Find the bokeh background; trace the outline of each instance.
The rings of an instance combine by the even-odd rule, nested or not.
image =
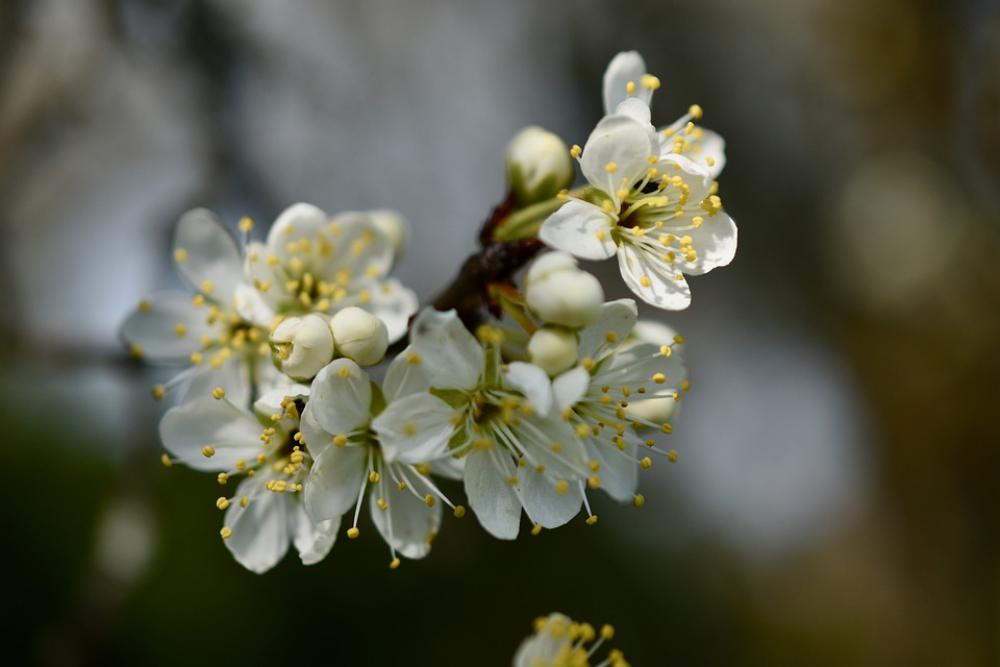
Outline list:
[[[505,665],[536,616],[554,610],[619,628],[616,642],[635,665],[1000,665],[1000,351],[1000,6],[992,0],[792,0],[669,2],[325,2],[318,0],[4,0],[0,5],[0,342],[0,421],[3,425],[2,549],[4,663],[49,665],[164,664]],[[220,543],[212,477],[159,465],[156,423],[162,407],[148,396],[158,372],[132,363],[116,341],[116,326],[140,296],[175,282],[168,244],[178,214],[195,205],[210,205],[232,224],[245,213],[266,224],[288,203],[307,200],[329,211],[394,206],[411,220],[415,234],[397,274],[427,300],[474,247],[478,224],[503,194],[502,153],[509,136],[527,124],[540,124],[580,144],[600,114],[600,76],[612,54],[637,48],[665,84],[655,99],[654,120],[666,124],[696,101],[729,144],[721,194],[740,229],[740,249],[733,266],[693,280],[694,305],[664,319],[685,334],[693,383],[672,437],[681,459],[646,473],[642,510],[595,500],[601,520],[507,543],[491,539],[472,520],[447,519],[430,558],[388,571],[386,550],[371,530],[358,542],[341,541],[323,564],[305,569],[293,556],[262,578],[240,570]],[[599,265],[612,295],[624,295],[610,265]]]

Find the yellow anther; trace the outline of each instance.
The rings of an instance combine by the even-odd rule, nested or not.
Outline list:
[[[231,537],[233,532],[231,528],[225,526],[220,530],[220,534],[222,539],[226,540]]]
[[[225,390],[221,387],[217,387],[212,390],[211,394],[216,400],[220,400],[225,397]]]
[[[595,459],[596,460],[591,460],[588,465],[589,465],[590,470],[596,472],[600,470],[601,466],[600,462]]]
[[[574,145],[570,148],[570,153],[573,158],[579,158],[582,153],[582,148],[578,145]]]
[[[657,384],[662,384],[666,381],[666,377],[662,372],[657,372],[651,376],[652,381]]]
[[[601,482],[600,475],[593,475],[588,478],[588,486],[592,489],[599,489]]]
[[[224,472],[220,472],[217,476],[217,480],[218,484],[223,485],[227,484],[228,480],[228,474]]]
[[[268,457],[264,454],[262,453],[257,455],[256,459],[258,464],[262,465],[266,462],[267,458]]]
[[[216,502],[216,507],[220,510],[224,510],[228,508],[231,502],[225,497],[219,497]]]
[[[245,469],[246,465],[246,461],[242,458],[238,458],[235,462],[235,466],[237,470],[241,471]]]
[[[420,463],[415,466],[418,473],[423,476],[427,476],[430,474],[431,470],[429,465],[425,463]]]
[[[419,365],[422,361],[420,356],[413,352],[409,352],[406,356],[406,360],[408,364],[415,365]]]
[[[380,482],[380,475],[377,471],[371,470],[368,476],[369,482],[374,484]]]
[[[406,437],[413,437],[417,432],[417,426],[412,422],[408,422],[404,424],[403,430]]]
[[[512,475],[508,477],[506,481],[508,485],[512,486],[516,486],[517,485],[519,480],[517,476]]]
[[[429,507],[433,507],[435,503],[435,497],[431,494],[425,494],[424,500],[425,504]]]
[[[149,301],[144,299],[139,302],[138,306],[138,310],[142,313],[147,313],[151,310],[151,305]]]
[[[695,119],[701,119],[703,115],[703,109],[698,104],[694,104],[689,107],[688,113]]]
[[[245,233],[249,233],[253,228],[254,223],[252,219],[247,216],[243,216],[240,220],[238,224],[240,230]]]
[[[603,242],[606,238],[606,233],[604,229],[597,229],[595,232],[595,237],[596,237],[598,241]]]
[[[541,524],[535,523],[531,529],[531,533],[534,537],[538,535],[542,532],[542,528]]]
[[[355,539],[359,536],[360,532],[357,527],[352,527],[347,530],[347,535],[349,539]]]
[[[190,356],[190,362],[194,365],[199,365],[203,363],[204,359],[204,355],[199,352],[192,352]]]
[[[651,281],[649,277],[645,275],[641,276],[639,281],[641,286],[648,289],[651,285]]]
[[[667,456],[668,460],[672,463],[676,462],[678,459],[678,453],[674,450],[672,450],[668,452]]]
[[[666,434],[668,434],[672,433],[672,425],[668,423],[663,423],[661,426],[661,431]]]
[[[465,516],[466,512],[465,507],[461,505],[457,505],[454,509],[453,513],[456,518],[461,518]]]
[[[203,293],[209,295],[213,294],[214,288],[214,283],[210,280],[206,280],[201,283],[200,289]]]
[[[201,452],[205,458],[212,458],[215,454],[215,448],[207,444],[203,446]]]
[[[667,345],[662,345],[660,348],[660,354],[664,357],[670,357],[672,354],[672,348]]]
[[[166,388],[162,385],[155,385],[152,389],[152,395],[155,400],[162,400],[166,395]]]
[[[704,218],[700,216],[696,216],[692,218],[692,225],[696,228],[700,228],[704,222]]]
[[[686,379],[681,383],[681,389],[686,392],[689,391],[690,387],[690,381]]]
[[[597,523],[598,519],[597,515],[592,515],[588,516],[585,522],[588,525],[593,525]]]
[[[401,560],[397,557],[391,561],[389,565],[390,569],[396,569],[400,566]]]
[[[558,480],[555,485],[555,489],[558,494],[563,495],[567,493],[569,489],[569,485],[568,481],[564,480]]]
[[[384,511],[388,509],[389,506],[387,502],[382,498],[377,498],[376,503],[380,510]]]
[[[626,85],[626,91],[628,95],[633,95],[636,89],[636,84],[632,81],[628,81]]]
[[[172,467],[173,463],[167,454],[163,453],[160,458],[161,463],[164,467],[168,468]]]
[[[601,627],[601,637],[606,641],[611,640],[614,636],[615,631],[611,625],[606,624]]]
[[[346,445],[348,441],[348,437],[343,434],[336,434],[332,439],[332,441],[335,446],[342,447]]]
[[[553,442],[550,448],[553,453],[558,453],[560,452],[562,447],[560,442]]]
[[[141,359],[143,355],[143,349],[138,344],[132,343],[129,347],[129,352],[131,357],[135,359]]]
[[[675,335],[674,338],[674,343],[680,345],[684,344],[685,343],[685,339],[683,336],[679,335]]]
[[[645,502],[645,497],[641,494],[636,494],[633,499],[632,503],[634,507],[639,508],[643,506]]]
[[[249,497],[245,495],[240,498],[240,504],[241,508],[245,508],[248,506],[249,502]]]
[[[605,170],[609,173],[614,173],[618,170],[618,166],[614,161],[608,162],[605,166]]]
[[[584,369],[589,371],[594,367],[595,363],[594,359],[590,357],[586,357],[580,360],[580,364]]]
[[[174,250],[173,256],[176,263],[183,263],[187,261],[188,257],[188,253],[186,249],[182,247],[179,247]]]
[[[645,88],[654,91],[660,88],[661,84],[659,78],[653,75],[647,73],[642,76],[640,80],[640,84]]]
[[[590,428],[587,424],[581,423],[576,426],[576,433],[578,437],[582,438],[586,437],[590,435]]]
[[[652,466],[652,459],[649,457],[644,457],[640,462],[641,467],[644,469],[650,469]]]

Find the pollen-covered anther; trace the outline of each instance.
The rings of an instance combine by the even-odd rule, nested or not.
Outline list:
[[[399,567],[401,563],[400,559],[396,556],[389,564],[389,568],[394,570],[398,568]]]
[[[600,476],[595,474],[588,478],[588,486],[592,489],[596,489],[600,488],[601,482]]]
[[[661,372],[657,372],[651,376],[652,381],[657,384],[663,384],[667,379],[665,375]]]
[[[163,400],[166,395],[166,388],[162,385],[155,385],[152,389],[152,395],[155,400]]]
[[[466,513],[465,507],[461,505],[457,505],[454,509],[453,514],[457,518],[463,518]]]
[[[598,520],[598,516],[595,514],[587,517],[585,521],[586,525],[594,525],[596,524]]]
[[[570,150],[570,155],[574,158],[578,159],[582,153],[582,148],[578,145],[574,144]]]
[[[384,511],[388,509],[389,505],[383,498],[376,498],[376,504],[380,510]]]
[[[424,503],[429,507],[433,507],[436,501],[435,497],[431,494],[427,493],[424,498]]]
[[[344,434],[337,434],[332,438],[332,442],[335,446],[342,447],[346,445],[348,441],[348,437]]]
[[[535,523],[532,528],[531,531],[531,535],[535,536],[539,535],[542,531],[542,527],[541,524]]]
[[[224,510],[228,508],[231,502],[225,497],[219,497],[216,501],[215,506],[220,510]]]
[[[645,497],[641,494],[636,494],[633,498],[632,503],[635,508],[640,508],[644,505],[645,501]]]
[[[347,535],[349,539],[355,539],[359,536],[360,532],[357,527],[352,527],[347,530]]]
[[[644,469],[650,469],[653,463],[651,457],[644,457],[640,462],[640,466]]]
[[[558,480],[555,485],[555,489],[558,494],[563,495],[569,492],[569,482],[565,480]]]
[[[232,536],[233,532],[230,527],[225,526],[220,529],[220,536],[225,540],[229,539]]]
[[[202,447],[201,454],[206,458],[212,458],[215,454],[215,450],[213,446],[207,444]]]
[[[618,165],[614,162],[608,162],[605,166],[605,171],[609,173],[615,173],[618,169]]]
[[[166,453],[163,453],[160,458],[161,464],[166,468],[172,467],[173,463],[172,461]]]
[[[212,390],[211,394],[214,399],[219,400],[223,399],[225,396],[225,390],[221,387],[217,387]]]

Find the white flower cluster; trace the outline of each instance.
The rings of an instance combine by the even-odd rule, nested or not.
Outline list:
[[[513,667],[613,667],[630,667],[620,650],[610,649],[604,659],[596,663],[596,656],[605,643],[614,637],[614,627],[605,624],[598,631],[588,623],[577,622],[560,613],[553,613],[548,616],[536,619],[534,623],[534,634],[525,639],[514,656]]]
[[[606,115],[583,148],[566,149],[561,139],[534,127],[517,136],[507,154],[510,208],[498,208],[496,243],[502,245],[505,224],[513,242],[538,238],[561,250],[540,255],[523,273],[517,288],[514,273],[468,288],[503,316],[469,330],[456,310],[418,309],[414,293],[387,276],[408,235],[404,220],[390,211],[353,212],[331,217],[311,205],[297,203],[279,216],[263,243],[249,241],[252,223],[243,218],[239,244],[207,210],[191,211],[178,224],[173,257],[195,294],[167,292],[142,302],[123,325],[122,336],[134,355],[189,366],[153,393],[177,399],[160,423],[165,465],[180,463],[216,474],[220,486],[239,485],[215,502],[225,513],[221,535],[235,558],[253,572],[267,571],[294,545],[305,564],[317,562],[329,553],[346,513],[348,538],[358,538],[361,507],[368,502],[372,522],[390,548],[390,566],[427,555],[447,505],[458,518],[467,511],[441,491],[440,480],[460,480],[479,524],[497,538],[514,539],[520,532],[522,509],[534,532],[561,526],[583,512],[589,525],[597,523],[587,493],[601,489],[615,500],[643,506],[637,478],[657,454],[674,461],[676,454],[659,446],[656,438],[669,433],[678,402],[689,386],[680,353],[684,340],[663,324],[637,321],[637,306],[631,298],[606,302],[600,281],[579,267],[575,258],[604,258],[618,251],[623,276],[642,299],[668,309],[687,306],[688,293],[682,274],[704,272],[729,262],[735,249],[736,228],[721,209],[713,180],[723,162],[721,139],[689,122],[696,109],[658,135],[649,123],[649,96],[659,85],[634,52],[615,57],[605,77]],[[589,185],[571,195],[560,191],[572,181],[571,155],[579,159]],[[408,344],[383,368],[384,355],[408,332]],[[566,623],[567,636],[587,641],[588,627]],[[547,637],[564,622],[552,617]],[[376,367],[374,382],[362,367]]]

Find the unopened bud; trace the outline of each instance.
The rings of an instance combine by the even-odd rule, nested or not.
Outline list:
[[[678,402],[671,396],[630,401],[625,411],[628,417],[634,419],[641,419],[660,424],[668,422],[674,415]]]
[[[525,280],[525,295],[528,306],[545,322],[573,328],[582,327],[596,317],[604,300],[604,294],[600,282],[592,275],[577,268],[575,260],[567,253],[554,252],[541,256],[530,268]]]
[[[539,329],[531,336],[528,345],[528,352],[532,363],[539,367],[551,376],[555,375],[570,368],[576,363],[578,347],[576,335],[572,332],[562,328],[546,326]]]
[[[277,367],[287,375],[296,380],[308,380],[315,376],[319,370],[332,361],[334,354],[334,342],[329,326],[324,318],[314,313],[300,317],[290,317],[282,321],[271,334],[270,343],[273,359]]]
[[[409,236],[409,226],[405,218],[397,212],[389,209],[379,209],[368,212],[374,225],[391,243],[396,257],[400,255],[407,244]]]
[[[574,174],[572,162],[567,146],[558,136],[539,127],[531,126],[520,131],[509,143],[506,152],[506,172],[508,185],[523,205],[534,203],[552,198],[562,190],[572,185]]]
[[[383,359],[388,346],[388,335],[386,326],[380,318],[360,308],[352,306],[339,311],[331,318],[330,327],[339,354],[352,360],[361,366],[370,366],[378,363]]]

